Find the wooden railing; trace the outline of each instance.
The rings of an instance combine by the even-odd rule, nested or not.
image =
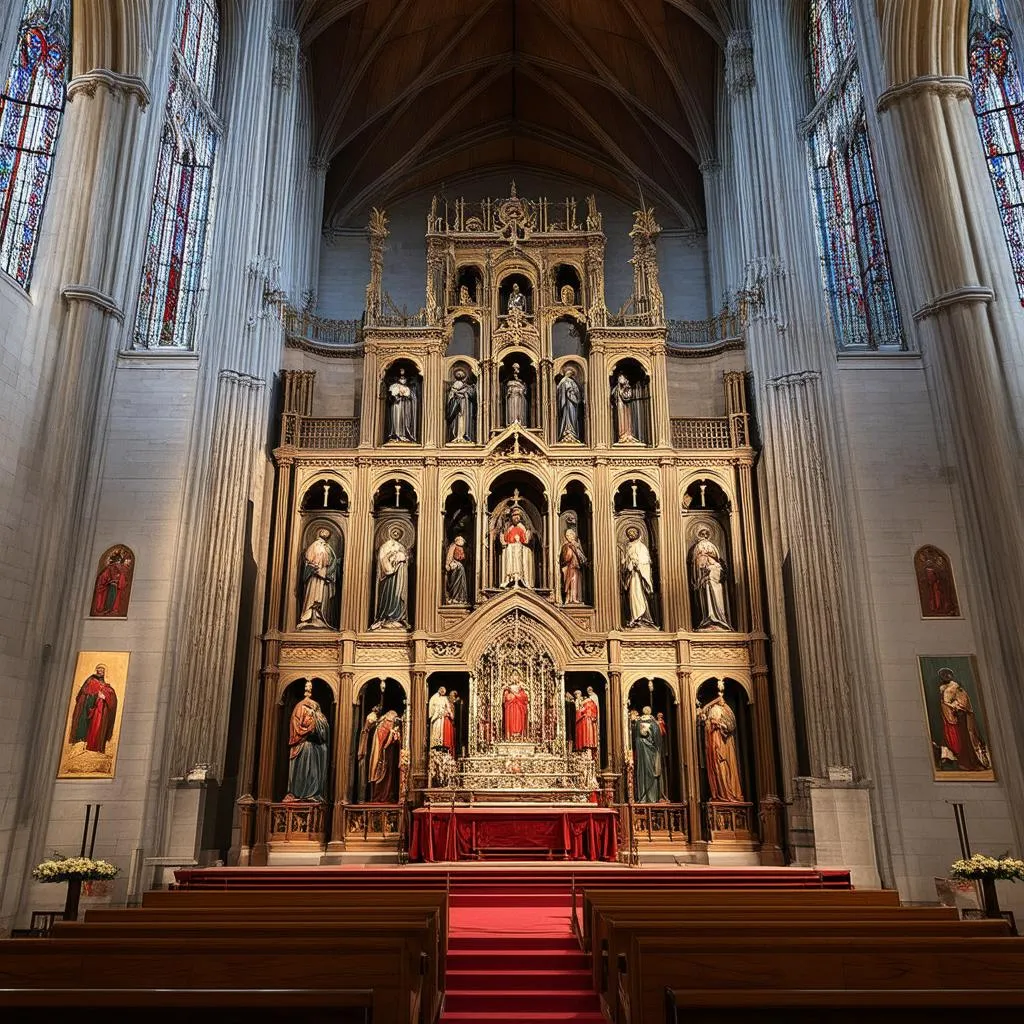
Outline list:
[[[632,807],[634,836],[639,843],[661,841],[688,843],[689,837],[688,806],[681,803],[666,803],[644,804],[634,803]]]
[[[734,441],[730,427],[730,420],[726,417],[719,418],[672,418],[671,423],[672,444],[674,448],[685,449],[728,449],[734,447]]]
[[[326,418],[294,417],[294,438],[284,438],[284,443],[291,443],[301,448],[319,450],[353,449],[359,445],[359,418]],[[286,424],[286,434],[290,432]]]
[[[362,341],[362,320],[354,320],[328,319],[288,307],[284,307],[282,314],[287,341],[293,343],[304,341],[327,347],[343,348],[355,346]]]
[[[737,309],[726,308],[711,318],[700,320],[667,320],[667,339],[669,348],[684,348],[691,349],[710,348],[729,343],[743,344],[745,332],[746,310],[745,303],[741,303]]]

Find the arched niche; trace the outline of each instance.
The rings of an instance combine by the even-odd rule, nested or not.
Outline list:
[[[501,402],[501,415],[500,420],[502,427],[508,427],[517,422],[524,430],[540,426],[537,407],[538,387],[538,375],[536,366],[532,357],[524,352],[517,351],[508,354],[502,359],[499,369],[499,387]]]
[[[491,485],[487,500],[489,557],[487,566],[491,587],[498,590],[522,588],[547,593],[551,587],[548,569],[549,559],[547,523],[549,504],[543,484],[530,474],[516,470],[501,475]]]
[[[585,358],[588,350],[585,327],[572,317],[563,316],[556,319],[551,325],[551,337],[552,355],[554,359],[570,356]]]
[[[695,630],[732,630],[736,628],[735,553],[732,549],[730,523],[731,504],[725,491],[715,480],[698,478],[688,485],[683,497],[683,513],[691,628]]]
[[[474,361],[467,358],[456,358],[448,361],[444,397],[445,444],[477,444],[480,428],[480,393],[479,378]]]
[[[591,499],[584,484],[579,481],[570,481],[559,498],[558,532],[558,595],[561,603],[568,606],[593,606],[593,512]]]
[[[591,710],[580,705],[590,698],[597,704],[596,738],[598,742],[597,762],[600,767],[607,767],[609,763],[607,710],[607,682],[604,676],[595,671],[569,671],[564,674],[564,689],[566,700],[566,736],[573,750],[585,750],[592,737],[587,736],[591,728],[585,721],[591,717]]]
[[[626,741],[632,754],[633,770],[633,802],[641,804],[668,802],[680,802],[682,773],[681,752],[679,748],[678,709],[672,689],[665,679],[654,677],[644,677],[635,681],[628,690],[626,716]]]
[[[312,682],[311,697],[318,705],[328,724],[329,735],[324,746],[324,776],[322,802],[332,802],[334,798],[332,790],[334,751],[338,749],[336,738],[336,726],[337,720],[335,694],[327,680],[317,677],[311,679],[298,678],[289,683],[283,690],[278,706],[279,720],[278,733],[279,739],[278,750],[274,752],[274,796],[277,801],[285,800],[289,795],[290,738],[292,718],[298,703],[304,699],[306,681]]]
[[[660,628],[661,622],[659,533],[658,529],[659,503],[653,488],[641,478],[622,482],[615,491],[613,503],[616,547],[618,551],[621,604],[621,621],[624,628]]]
[[[614,444],[626,446],[648,446],[652,445],[651,384],[649,375],[641,363],[633,358],[623,358],[616,363],[609,378],[609,396],[612,420],[612,436]]]
[[[944,551],[933,545],[924,545],[916,551],[914,557],[914,566],[918,589],[922,618],[957,618],[961,615],[958,597],[950,559]]]
[[[397,359],[388,365],[384,372],[380,398],[381,404],[382,444],[418,444],[420,440],[421,406],[423,391],[423,379],[419,367],[412,359]]]
[[[339,630],[341,623],[341,602],[345,549],[345,531],[341,513],[302,512],[300,516],[299,542],[296,554],[296,628],[301,630],[312,629]]]
[[[498,289],[498,317],[506,317],[513,310],[518,310],[528,317],[533,315],[536,309],[534,282],[525,273],[514,271],[501,278]]]
[[[413,566],[417,536],[418,502],[415,490],[406,480],[392,479],[382,484],[375,493],[373,501],[373,578],[370,629],[411,629],[415,620],[415,574]]]
[[[467,316],[459,316],[453,321],[451,337],[447,345],[445,353],[447,357],[466,357],[474,359],[478,359],[480,355],[480,340],[481,334],[480,323],[475,317]]]
[[[470,676],[467,671],[438,671],[430,674],[427,679],[428,705],[424,711],[426,719],[427,750],[446,749],[455,757],[465,756],[468,749]],[[441,723],[436,721],[431,709],[438,710],[437,705],[440,699],[447,699],[451,710],[449,733]]]
[[[754,729],[752,706],[747,690],[739,681],[728,678],[709,677],[696,687],[697,719],[696,751],[701,785],[701,803],[712,801],[728,803],[756,803],[754,766],[755,762]],[[715,710],[716,705],[723,705],[722,710]]]
[[[557,443],[572,444],[584,444],[588,436],[588,399],[586,377],[586,362],[577,358],[564,358],[556,364],[554,375],[554,435]]]
[[[356,690],[353,711],[353,730],[350,746],[352,766],[349,800],[359,804],[372,803],[395,804],[399,798],[401,751],[408,748],[407,725],[408,694],[402,684],[392,677],[374,677],[367,680]],[[386,777],[375,782],[373,777],[382,775],[377,769],[383,759]]]
[[[555,303],[568,306],[583,306],[582,296],[581,277],[578,269],[571,264],[560,263],[553,268],[551,273],[553,288],[553,294]]]
[[[476,503],[466,482],[459,480],[452,484],[445,499],[443,509],[443,532],[441,558],[441,603],[447,606],[472,608],[475,598],[476,572]]]
[[[347,513],[349,509],[349,501],[348,496],[342,484],[336,479],[325,477],[316,480],[306,486],[300,501],[300,511],[304,513],[318,512],[336,512]]]
[[[483,288],[483,273],[481,268],[474,264],[466,264],[458,268],[455,280],[455,293],[453,297],[453,304],[459,307],[468,307],[481,305]]]
[[[127,618],[136,561],[134,553],[131,548],[123,544],[115,544],[104,551],[99,560],[93,588],[90,606],[90,617]]]

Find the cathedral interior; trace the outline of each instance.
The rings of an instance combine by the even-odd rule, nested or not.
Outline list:
[[[0,12],[0,431],[0,694],[0,929],[60,900],[31,870],[53,851],[96,854],[119,869],[89,905],[129,905],[185,868],[362,865],[488,858],[496,849],[652,866],[848,868],[854,884],[928,904],[964,845],[995,855],[1024,850],[1022,431],[1024,407],[1024,9],[1018,0],[14,0]],[[544,838],[556,817],[573,841]]]

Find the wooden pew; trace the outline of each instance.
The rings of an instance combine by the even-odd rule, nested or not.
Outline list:
[[[17,1004],[23,998],[10,990],[50,989],[131,990],[152,994],[153,990],[251,990],[255,987],[305,991],[372,990],[373,1024],[406,1024],[419,1019],[426,937],[415,940],[400,937],[358,936],[331,936],[312,939],[296,934],[272,939],[239,937],[224,939],[203,937],[147,939],[22,939],[4,942],[0,951],[0,1007]]]
[[[947,938],[828,936],[772,939],[768,944],[757,932],[741,936],[676,938],[633,936],[618,977],[619,1024],[654,1024],[664,1018],[666,989],[673,989],[677,1001],[685,1001],[687,991],[762,989],[788,992],[814,990],[831,994],[857,990],[918,990],[936,992],[959,989],[1012,992],[1024,989],[1024,944],[1011,937]]]

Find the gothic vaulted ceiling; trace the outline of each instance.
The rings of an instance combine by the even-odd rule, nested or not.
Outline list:
[[[325,222],[339,227],[353,224],[372,203],[389,203],[409,192],[492,170],[522,167],[548,172],[634,200],[638,191],[685,226],[703,225],[703,188],[698,164],[711,157],[716,87],[728,25],[727,0],[301,0],[299,26],[311,73],[318,158],[329,161],[325,206]]]

